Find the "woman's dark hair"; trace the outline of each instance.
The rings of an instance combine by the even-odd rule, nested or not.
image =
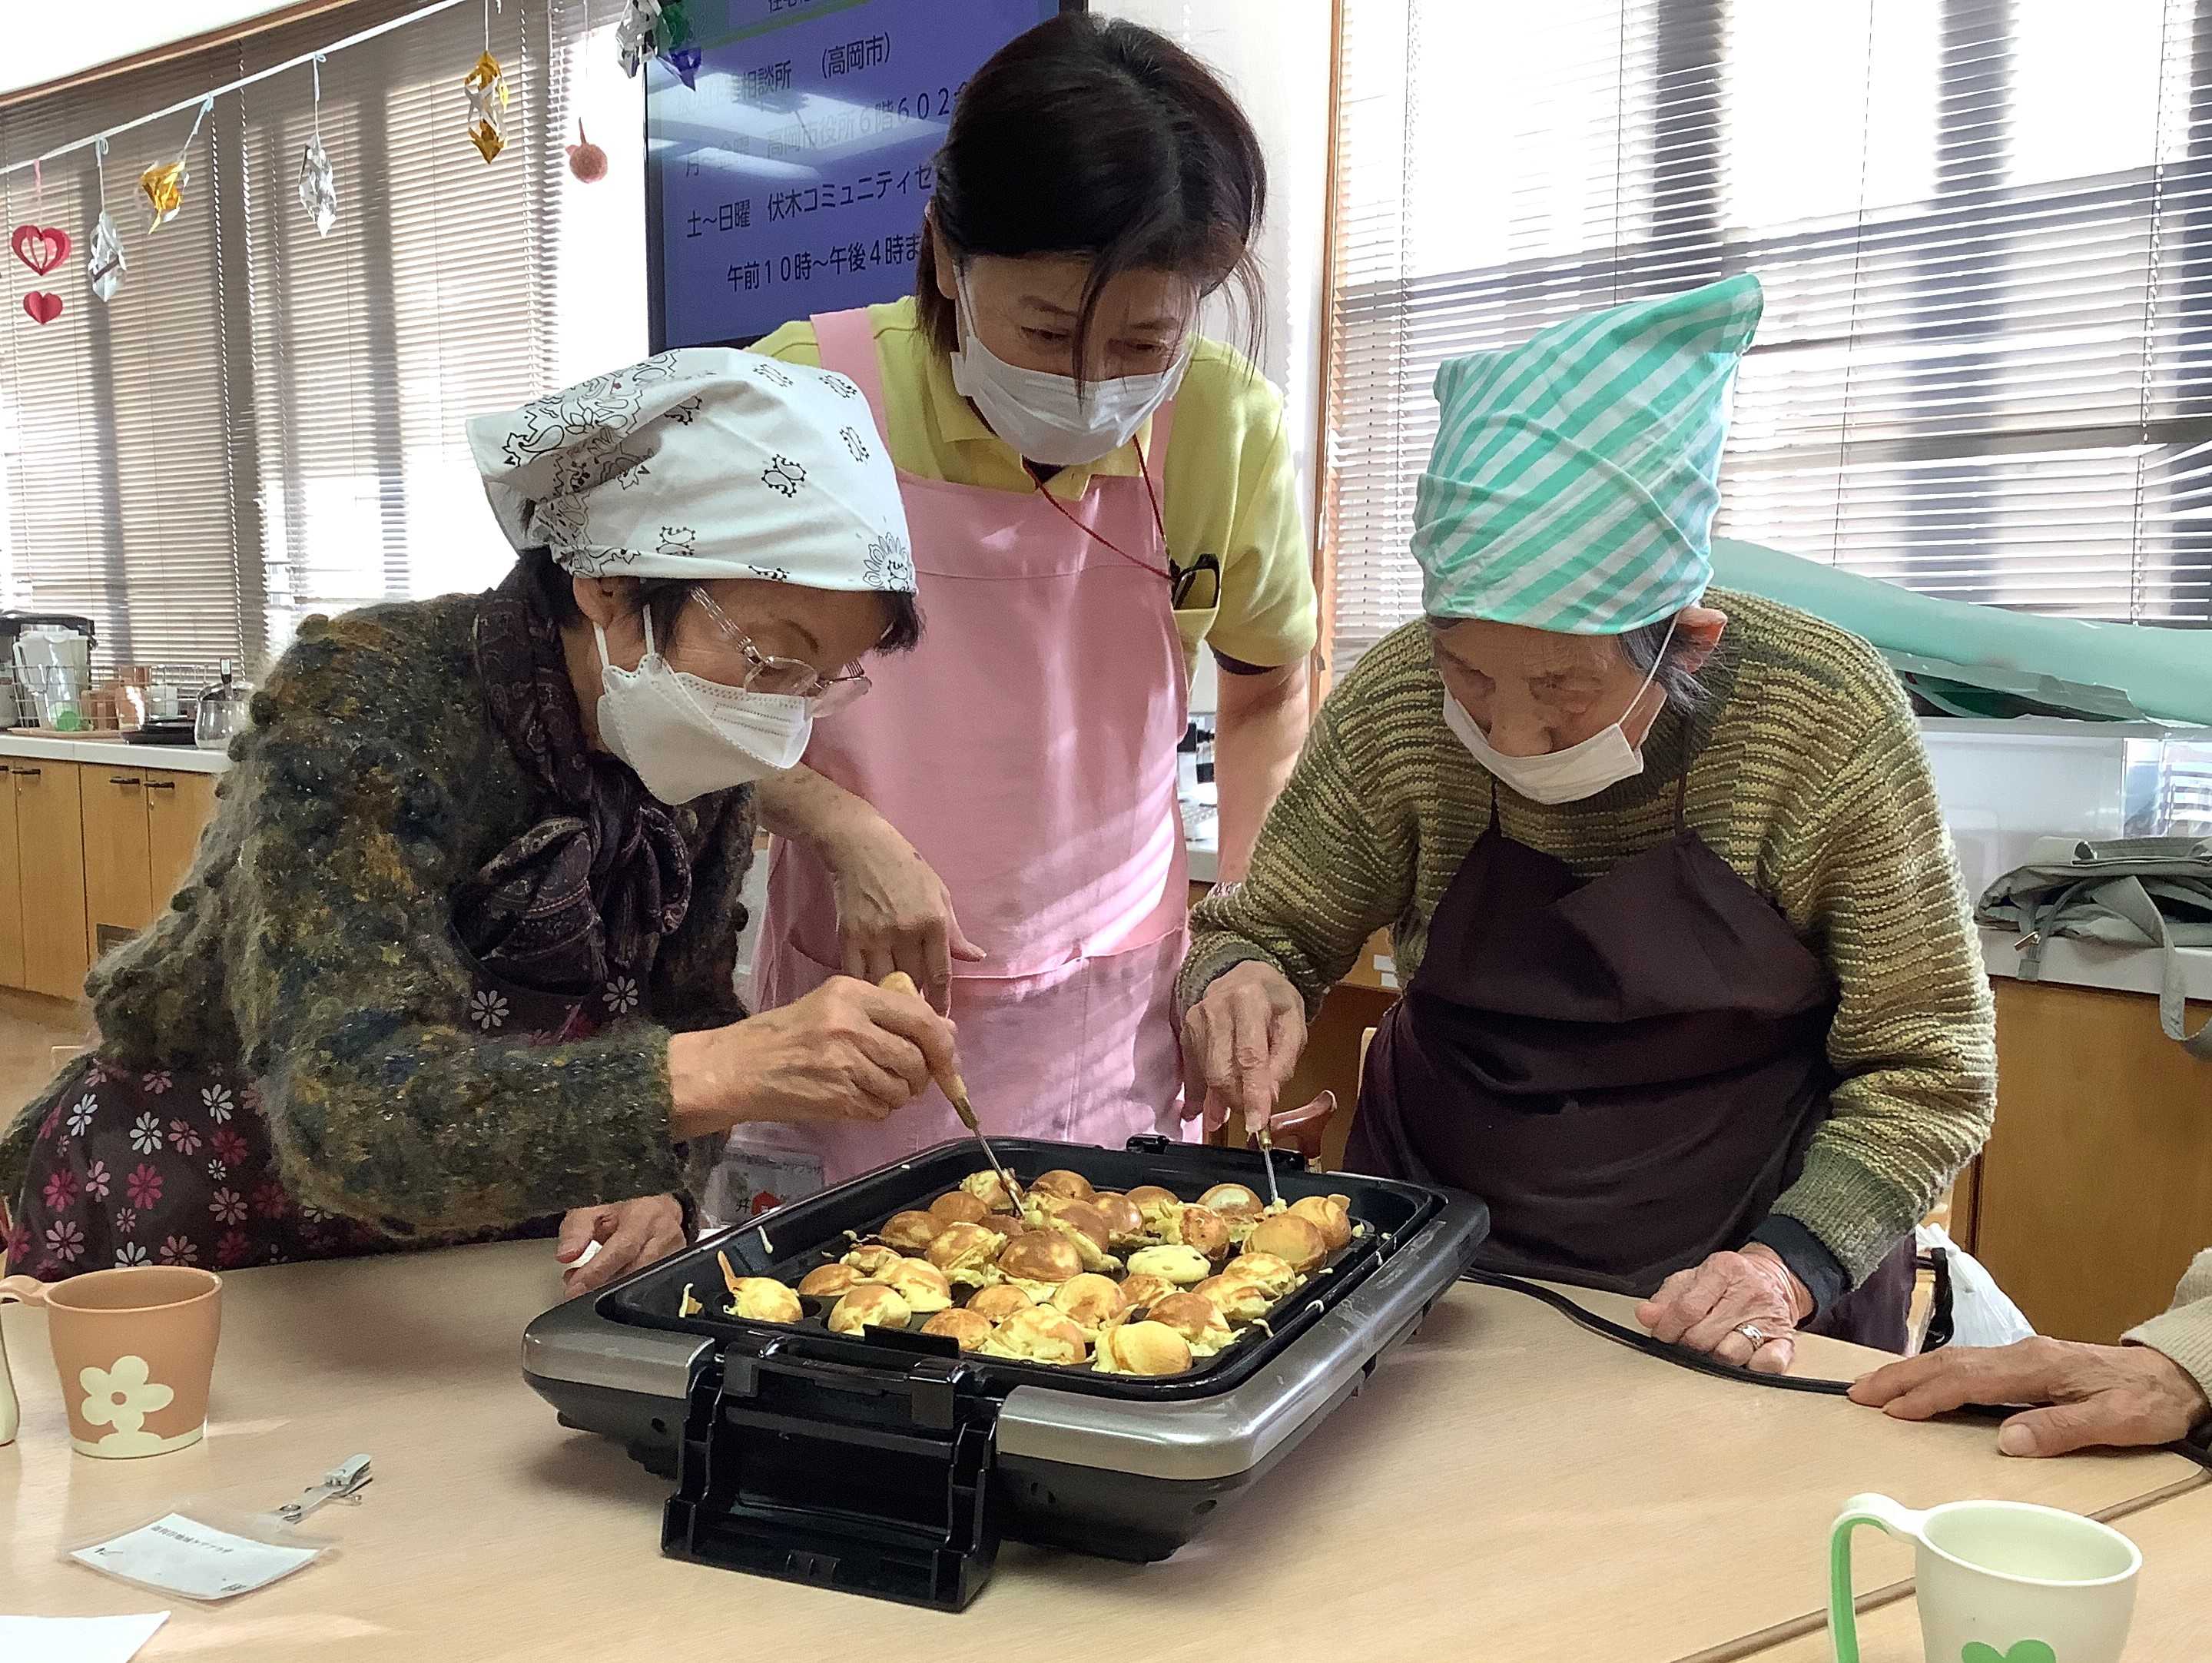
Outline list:
[[[946,141],[937,155],[930,219],[961,264],[975,256],[1081,255],[1092,262],[1073,336],[1079,380],[1095,310],[1106,283],[1126,271],[1152,268],[1191,277],[1205,294],[1230,284],[1241,303],[1246,356],[1258,357],[1262,314],[1261,278],[1250,246],[1264,216],[1267,169],[1256,135],[1231,94],[1200,61],[1166,38],[1133,22],[1066,13],[1020,35],[994,55],[965,86],[952,111]],[[934,239],[925,233],[916,263],[918,314],[933,344],[947,355],[960,346],[955,305],[939,291]]]
[[[565,628],[583,624],[584,615],[575,601],[572,575],[556,563],[548,550],[538,548],[526,551],[522,557],[538,592],[557,624]],[[915,594],[886,591],[880,595],[889,614],[889,625],[873,650],[889,652],[906,652],[918,645],[922,632],[922,617]],[[637,596],[641,605],[649,608],[657,637],[665,641],[673,634],[675,621],[692,583],[687,579],[647,577],[641,581]]]

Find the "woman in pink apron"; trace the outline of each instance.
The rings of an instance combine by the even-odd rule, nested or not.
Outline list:
[[[763,820],[778,832],[757,972],[761,1008],[789,1002],[840,972],[876,979],[896,966],[932,984],[957,1026],[967,1084],[992,1130],[1118,1147],[1132,1133],[1180,1130],[1180,1063],[1170,997],[1186,941],[1188,888],[1175,753],[1187,723],[1189,655],[1205,637],[1223,664],[1224,862],[1231,876],[1302,737],[1314,601],[1275,396],[1243,360],[1193,329],[1201,297],[1234,278],[1250,289],[1249,244],[1265,186],[1252,131],[1218,82],[1169,41],[1134,26],[1071,15],[1024,35],[977,74],[955,111],[922,242],[916,299],[787,326],[759,350],[841,374],[865,397],[889,439],[911,529],[927,641],[880,673],[871,699],[818,724],[801,771],[763,786]],[[713,1212],[759,1209],[963,1133],[934,1090],[878,1126],[739,1128]],[[878,889],[920,897],[921,930],[856,941],[854,839],[806,832],[843,817],[885,828]]]

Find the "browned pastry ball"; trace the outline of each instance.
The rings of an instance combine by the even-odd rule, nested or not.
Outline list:
[[[1263,1215],[1265,1209],[1261,1197],[1247,1185],[1233,1183],[1224,1183],[1208,1189],[1200,1198],[1200,1204],[1208,1207],[1232,1221],[1256,1220]]]
[[[1263,1289],[1249,1282],[1231,1278],[1224,1274],[1203,1280],[1191,1292],[1214,1305],[1231,1325],[1243,1326],[1261,1319],[1273,1302]]]
[[[1245,1242],[1245,1253],[1271,1254],[1301,1275],[1310,1274],[1325,1260],[1329,1248],[1322,1232],[1312,1221],[1293,1213],[1287,1212],[1264,1218],[1252,1231]]]
[[[954,1282],[974,1285],[986,1284],[995,1277],[994,1262],[1007,1245],[1005,1237],[985,1225],[963,1222],[949,1225],[931,1241],[927,1252],[927,1260]]]
[[[1121,1287],[1103,1275],[1087,1273],[1077,1276],[1062,1284],[1052,1297],[1051,1305],[1093,1337],[1110,1323],[1121,1317],[1128,1307]]]
[[[1174,1282],[1157,1275],[1133,1274],[1127,1276],[1121,1284],[1124,1297],[1131,1307],[1149,1307],[1166,1299],[1181,1291]]]
[[[1026,1186],[1031,1191],[1040,1191],[1079,1200],[1087,1200],[1096,1192],[1093,1185],[1080,1174],[1066,1169],[1056,1169],[1040,1175]]]
[[[908,1258],[884,1274],[881,1281],[897,1293],[915,1315],[942,1312],[952,1304],[952,1294],[946,1274],[922,1259]]]
[[[1127,1196],[1110,1193],[1101,1193],[1093,1197],[1091,1203],[1106,1221],[1109,1233],[1109,1246],[1117,1251],[1133,1246],[1144,1238],[1146,1227],[1141,1211]]]
[[[1019,1311],[1029,1308],[1036,1302],[1026,1290],[1009,1283],[1003,1282],[981,1289],[970,1297],[965,1308],[994,1323],[1002,1321]]]
[[[923,1253],[935,1236],[945,1227],[945,1222],[929,1211],[908,1210],[894,1215],[886,1223],[880,1233],[884,1241],[907,1255]]]
[[[1321,1230],[1329,1252],[1334,1252],[1346,1246],[1352,1238],[1353,1222],[1349,1211],[1349,1197],[1339,1195],[1306,1197],[1291,1204],[1289,1213],[1306,1219]]]
[[[857,1245],[844,1255],[842,1262],[855,1269],[863,1278],[872,1278],[892,1267],[904,1256],[898,1249],[883,1242],[865,1242]]]
[[[1167,1221],[1163,1231],[1164,1240],[1193,1247],[1211,1260],[1218,1262],[1226,1256],[1231,1245],[1231,1231],[1228,1219],[1204,1204],[1193,1204],[1182,1208],[1176,1216]]]
[[[798,1291],[804,1297],[835,1300],[842,1296],[862,1279],[860,1271],[851,1265],[841,1262],[820,1266],[807,1274],[799,1283]]]
[[[1152,1321],[1119,1324],[1103,1331],[1099,1337],[1095,1367],[1098,1372],[1154,1376],[1174,1374],[1188,1369],[1193,1356],[1187,1341],[1173,1329]]]
[[[1249,1249],[1231,1262],[1221,1273],[1224,1279],[1245,1282],[1258,1288],[1272,1301],[1285,1296],[1298,1286],[1302,1276],[1288,1262],[1272,1253]]]
[[[1213,1355],[1234,1342],[1235,1334],[1219,1307],[1198,1291],[1174,1294],[1147,1310],[1146,1319],[1171,1328],[1184,1338],[1194,1357],[1203,1357]]]
[[[938,1311],[924,1324],[922,1331],[927,1334],[953,1337],[963,1352],[977,1350],[993,1333],[993,1323],[970,1308],[951,1308]]]
[[[1081,1363],[1088,1354],[1089,1342],[1077,1325],[1051,1307],[1040,1306],[1016,1313],[999,1325],[981,1349],[984,1354],[1030,1361],[1064,1365]]]
[[[985,1170],[971,1173],[963,1179],[959,1187],[963,1191],[979,1198],[995,1212],[1010,1209],[1012,1203],[1001,1179],[995,1171]]]
[[[1084,1266],[1075,1245],[1066,1237],[1054,1233],[1033,1232],[1010,1244],[999,1257],[998,1269],[1006,1276],[1035,1292],[1038,1287],[1054,1288],[1082,1272]]]
[[[832,1332],[858,1336],[866,1326],[903,1328],[911,1316],[910,1309],[896,1292],[888,1286],[864,1282],[855,1287],[840,1300],[830,1313],[826,1324]]]
[[[1173,1192],[1158,1185],[1140,1185],[1128,1191],[1126,1197],[1139,1210],[1148,1231],[1157,1234],[1169,1219],[1179,1211],[1183,1203]]]
[[[940,1221],[940,1226],[961,1222],[981,1222],[988,1214],[989,1209],[982,1199],[964,1191],[956,1190],[937,1197],[930,1205],[928,1211]]]

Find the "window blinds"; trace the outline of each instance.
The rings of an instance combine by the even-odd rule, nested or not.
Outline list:
[[[206,664],[227,655],[256,664],[283,649],[303,617],[393,598],[481,588],[512,559],[489,514],[464,442],[463,420],[644,353],[641,135],[635,88],[614,66],[611,6],[587,44],[580,0],[507,0],[489,23],[511,91],[505,151],[488,167],[466,141],[461,80],[484,45],[485,15],[466,3],[331,57],[322,67],[321,134],[337,169],[340,216],[328,237],[319,236],[295,198],[298,159],[317,121],[309,71],[288,72],[218,100],[194,145],[185,212],[149,238],[136,176],[191,124],[156,124],[121,137],[109,156],[108,195],[131,260],[123,290],[105,308],[88,294],[77,257],[56,276],[69,309],[55,325],[0,329],[0,545],[9,604],[92,615],[107,660]],[[153,70],[0,114],[0,161],[30,154],[301,52],[410,6],[382,0]],[[46,218],[84,241],[95,174],[87,150],[45,168]],[[564,160],[580,113],[611,159],[608,178],[587,187],[568,179]],[[32,216],[30,178],[7,176],[9,222]]]
[[[1756,270],[1767,285],[1765,320],[1740,378],[1719,530],[1942,596],[2084,617],[2203,626],[2212,614],[2212,6],[2192,0],[2106,0],[2091,27],[2072,0],[1555,0],[1516,12],[1439,0],[1365,0],[1342,9],[1327,399],[1326,533],[1334,561],[1332,616],[1337,670],[1419,607],[1419,578],[1407,553],[1413,485],[1434,430],[1433,373],[1445,357],[1509,343],[1574,312]]]

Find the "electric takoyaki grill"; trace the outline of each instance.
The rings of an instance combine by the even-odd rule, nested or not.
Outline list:
[[[1364,1232],[1240,1342],[1182,1374],[1147,1380],[979,1355],[935,1336],[870,1330],[864,1339],[830,1334],[817,1314],[801,1326],[724,1318],[720,1251],[742,1276],[772,1276],[793,1283],[904,1209],[925,1206],[980,1166],[974,1143],[947,1143],[789,1206],[535,1319],[523,1339],[525,1377],[568,1426],[619,1439],[645,1466],[678,1483],[665,1509],[661,1545],[668,1555],[769,1576],[957,1611],[982,1587],[1003,1538],[1134,1561],[1163,1559],[1192,1538],[1218,1504],[1285,1458],[1421,1319],[1468,1264],[1488,1230],[1483,1203],[1457,1192],[1344,1173],[1309,1174],[1296,1154],[1275,1154],[1283,1196],[1346,1195]],[[1218,1182],[1265,1185],[1257,1154],[1148,1137],[1133,1138],[1126,1152],[1043,1141],[993,1140],[1019,1179],[1068,1167],[1104,1190],[1159,1185],[1189,1200]],[[687,1282],[710,1303],[706,1313],[678,1316]]]

